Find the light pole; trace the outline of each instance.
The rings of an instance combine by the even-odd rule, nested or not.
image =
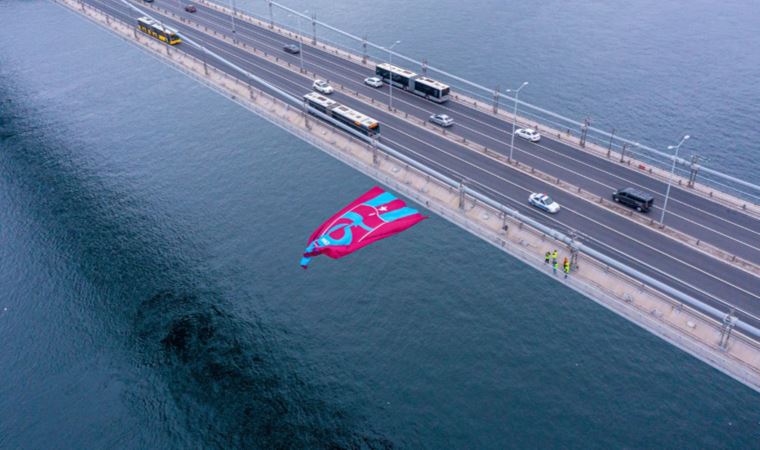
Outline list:
[[[520,90],[529,84],[527,81],[522,83],[522,84],[519,88],[515,90],[509,89],[506,90],[507,93],[511,92],[515,92],[515,99],[513,115],[513,124],[511,140],[509,157],[509,161],[511,164],[513,157],[514,141],[514,137],[516,125],[517,110],[518,104],[518,99]]]
[[[233,38],[236,34],[236,29],[235,20],[236,8],[234,0],[231,0],[232,12],[231,17]]]
[[[393,96],[392,98],[393,84],[393,75],[391,71],[389,74],[389,110],[393,111],[392,110],[392,102]],[[396,45],[402,42],[398,40],[388,48],[389,67],[391,65],[392,57],[392,50]]]
[[[303,45],[302,47],[303,40],[302,35],[301,18],[300,14],[296,14],[295,16],[298,22],[298,33],[299,49],[300,71],[302,73],[304,72],[303,51]],[[304,10],[304,14],[308,14],[308,10]],[[290,17],[294,14],[289,14]]]
[[[668,146],[668,150],[672,150],[675,149],[675,153],[671,170],[670,176],[668,180],[668,184],[662,212],[660,222],[661,225],[664,226],[664,219],[666,212],[667,205],[673,177],[679,150],[683,143],[691,137],[689,135],[685,135],[681,140],[678,145],[674,146]]]

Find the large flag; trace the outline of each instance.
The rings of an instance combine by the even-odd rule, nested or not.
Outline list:
[[[307,247],[301,261],[301,266],[306,269],[312,257],[323,254],[336,259],[347,255],[371,243],[401,232],[427,218],[414,209],[407,207],[404,201],[378,187],[374,187],[341,210],[316,229],[309,239]]]

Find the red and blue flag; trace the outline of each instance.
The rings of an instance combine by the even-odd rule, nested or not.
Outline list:
[[[345,256],[369,244],[401,232],[427,218],[414,209],[408,207],[404,201],[378,187],[375,187],[356,199],[317,228],[309,239],[307,247],[301,260],[301,266],[306,269],[312,257],[323,254],[335,259]]]

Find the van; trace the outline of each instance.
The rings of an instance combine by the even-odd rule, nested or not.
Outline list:
[[[654,199],[652,195],[643,191],[630,187],[626,187],[613,192],[612,197],[614,201],[631,207],[641,212],[648,212],[653,205]]]

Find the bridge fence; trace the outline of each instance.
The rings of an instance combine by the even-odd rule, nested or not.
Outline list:
[[[756,340],[760,340],[760,329],[735,316],[733,310],[728,313],[705,303],[642,272],[581,243],[572,237],[545,225],[507,206],[483,192],[487,189],[469,180],[465,183],[464,178],[455,174],[456,178],[444,174],[400,152],[377,140],[364,135],[348,127],[342,123],[304,104],[303,100],[295,97],[242,68],[180,33],[180,37],[186,42],[202,51],[205,55],[215,59],[231,68],[270,92],[270,97],[290,104],[299,109],[304,109],[343,130],[357,139],[395,159],[402,162],[435,179],[449,188],[456,189],[520,223],[525,224],[542,234],[561,242],[618,272],[651,287],[692,308],[697,311],[724,323],[728,320],[737,328]],[[109,15],[93,6],[82,3],[83,12],[85,7],[104,15]],[[294,133],[309,142],[314,143],[313,138],[302,132]],[[146,13],[126,1],[121,1],[142,14]],[[115,18],[111,20],[133,28],[135,24],[127,24]],[[719,299],[714,298],[718,303],[726,304]],[[748,313],[744,313],[749,317],[756,318]],[[195,58],[186,54],[187,58]]]
[[[676,174],[687,179],[693,172],[698,173],[703,183],[718,190],[731,193],[755,204],[760,204],[760,185],[739,178],[696,162],[672,155],[620,135],[611,130],[607,131],[519,99],[520,116],[536,123],[552,128],[561,134],[563,139],[583,140],[599,147],[617,153],[622,161],[626,156],[669,171],[674,159]],[[387,61],[388,54],[392,54],[394,59],[406,61],[423,72],[429,71],[437,74],[437,78],[456,88],[454,92],[464,93],[478,103],[476,107],[486,110],[491,109],[497,97],[500,107],[514,104],[515,98],[504,93],[496,91],[496,87],[487,87],[403,54],[358,36],[317,19],[315,15],[308,15],[275,1],[265,0],[269,8],[270,17],[265,17],[247,9],[244,13],[265,23],[270,23],[304,37],[304,44],[311,42],[313,38],[354,55],[366,55],[376,61]],[[307,31],[286,23],[274,14],[275,9],[304,20],[306,24],[313,24],[312,37]],[[338,39],[330,39],[321,34],[317,35],[317,28],[336,34]],[[231,4],[222,0],[208,0],[230,10]],[[511,129],[505,129],[505,133],[511,133]],[[244,11],[238,7],[235,11]]]

